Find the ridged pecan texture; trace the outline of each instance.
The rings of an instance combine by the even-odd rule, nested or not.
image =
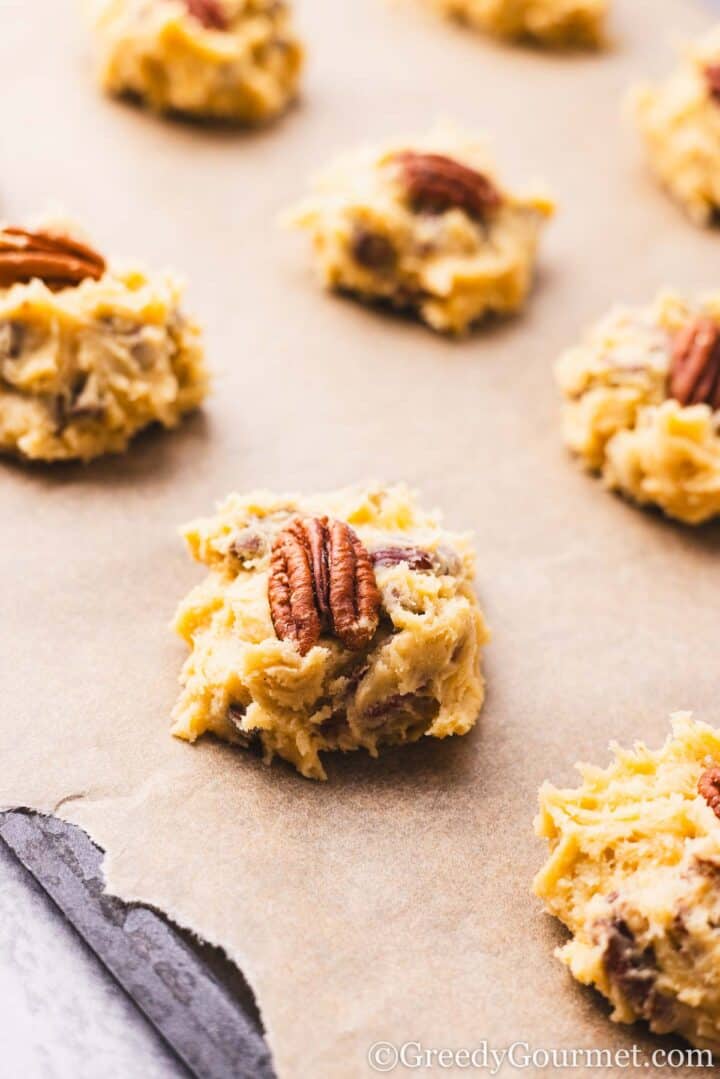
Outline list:
[[[98,279],[102,277],[106,267],[104,258],[89,247],[69,237],[41,231],[30,231],[15,227],[6,227],[0,231],[0,287],[9,287],[17,283],[25,283],[35,278],[39,278],[52,289],[60,289],[78,284],[86,278]]]
[[[471,217],[482,221],[501,205],[502,198],[494,184],[483,174],[444,155],[407,151],[396,155],[395,160],[400,163],[402,180],[410,203],[414,210],[421,212],[440,213],[452,208],[461,208]]]
[[[669,394],[683,405],[706,403],[714,409],[720,408],[720,326],[708,317],[703,316],[696,319],[679,331],[674,340],[669,382]]]
[[[323,631],[336,636],[350,650],[360,650],[371,641],[378,627],[380,598],[370,557],[357,535],[346,523],[324,517],[304,517],[295,519],[278,534],[272,547],[268,592],[272,620],[278,638],[293,641],[303,656],[318,642]]]

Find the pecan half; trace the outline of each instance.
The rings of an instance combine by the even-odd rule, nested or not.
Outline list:
[[[406,547],[389,547],[376,550],[371,555],[372,561],[375,566],[388,567],[406,563],[411,570],[420,571],[428,571],[434,569],[434,563],[431,555],[428,551],[415,547],[410,546]]]
[[[380,600],[370,556],[353,530],[344,522],[322,518],[295,518],[277,537],[272,547],[268,592],[272,620],[278,638],[292,640],[303,656],[315,645],[324,629],[337,636],[348,649],[358,650],[370,642],[378,626]]]
[[[683,405],[706,403],[714,409],[720,408],[720,326],[708,316],[700,316],[677,333],[674,340],[669,379],[669,394]]]
[[[700,795],[702,796],[718,818],[720,818],[720,767],[716,766],[711,766],[704,771],[699,779],[697,788]]]
[[[414,210],[421,212],[440,213],[455,207],[462,209],[470,216],[482,221],[501,205],[502,199],[500,193],[493,183],[483,174],[444,155],[406,151],[394,156],[401,166],[402,178],[410,204]]]
[[[102,256],[89,247],[72,238],[41,231],[33,232],[15,227],[6,227],[0,231],[0,287],[9,287],[14,284],[27,282],[38,277],[54,290],[78,284],[86,278],[100,279],[105,271],[106,263]]]
[[[185,0],[187,11],[207,29],[212,29],[223,31],[228,29],[228,22],[225,14],[217,0]]]
[[[720,103],[720,64],[714,64],[706,67],[704,73],[708,90],[710,95],[716,102]]]
[[[353,257],[358,264],[370,270],[382,271],[392,269],[396,261],[396,252],[392,243],[386,236],[361,227],[357,227],[352,238],[351,249]]]

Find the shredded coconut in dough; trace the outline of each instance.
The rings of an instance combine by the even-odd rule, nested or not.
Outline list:
[[[182,287],[171,274],[149,275],[139,268],[110,268],[98,280],[86,279],[76,286],[53,290],[38,278],[0,290],[0,450],[31,459],[51,461],[78,458],[86,461],[103,453],[124,451],[133,435],[153,422],[174,428],[183,414],[195,408],[206,395],[208,380],[199,327],[180,310]]]
[[[684,713],[673,716],[673,734],[656,753],[639,742],[631,752],[614,745],[615,760],[607,769],[578,764],[583,784],[577,789],[558,789],[546,783],[540,790],[540,813],[536,821],[537,834],[548,841],[552,854],[535,879],[534,890],[544,901],[548,910],[566,925],[573,937],[557,954],[580,983],[593,985],[611,1001],[614,1021],[628,1023],[644,1018],[655,1033],[678,1032],[696,1046],[720,1053],[720,820],[699,790],[702,776],[720,763],[720,732]]]
[[[425,137],[396,142],[381,149],[367,148],[343,156],[315,181],[315,194],[290,214],[289,222],[310,232],[321,277],[327,287],[349,292],[366,301],[381,301],[416,312],[430,326],[438,331],[461,333],[487,314],[508,314],[522,308],[530,289],[541,227],[554,210],[551,200],[541,193],[514,195],[500,185],[483,144],[444,128]],[[403,178],[403,157],[409,154],[443,155],[487,179],[499,196],[499,204],[481,221],[457,205],[431,211],[411,205]]]
[[[107,92],[118,95],[135,95],[157,110],[251,124],[268,120],[284,110],[295,97],[303,60],[303,50],[291,27],[288,5],[278,0],[211,0],[223,15],[224,29],[204,25],[190,10],[186,0],[95,0],[97,33],[100,52],[100,83]]]
[[[620,491],[641,504],[656,504],[667,514],[689,524],[698,524],[720,514],[720,413],[703,404],[684,406],[667,397],[673,335],[698,314],[707,314],[720,323],[720,294],[707,295],[693,304],[670,292],[662,294],[648,309],[616,309],[589,331],[580,344],[563,353],[556,366],[556,377],[565,399],[563,419],[565,442],[589,469],[600,472],[608,487]]]
[[[405,486],[345,490],[322,496],[276,496],[265,492],[227,497],[215,516],[192,523],[183,531],[191,553],[211,571],[180,605],[174,626],[192,650],[182,673],[182,692],[173,714],[173,735],[192,741],[207,731],[241,746],[260,750],[268,763],[275,754],[291,762],[306,778],[326,779],[321,752],[363,748],[376,757],[381,746],[412,742],[426,735],[437,738],[467,733],[475,724],[485,695],[479,655],[489,636],[473,590],[474,556],[467,536],[443,531],[434,516],[422,512]],[[303,655],[293,641],[277,639],[268,603],[268,579],[272,541],[296,516],[325,516],[349,523],[373,559],[381,601],[380,624],[370,643],[352,652],[333,636],[325,635]]]
[[[705,226],[713,222],[720,206],[720,81],[713,94],[712,68],[720,64],[720,23],[694,46],[688,47],[680,67],[663,83],[655,86],[649,85],[639,88],[634,96],[637,119],[646,143],[651,165],[666,188],[696,222]]]

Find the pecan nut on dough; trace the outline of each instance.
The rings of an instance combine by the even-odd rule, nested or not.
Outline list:
[[[651,166],[663,185],[673,197],[698,224],[707,225],[716,222],[720,213],[720,23],[694,45],[688,46],[679,66],[663,83],[640,87],[633,96],[638,124],[646,145]]]
[[[321,752],[364,748],[375,757],[381,746],[467,733],[475,723],[485,695],[479,660],[488,633],[473,590],[474,555],[467,536],[443,531],[435,517],[421,511],[406,487],[347,489],[322,496],[231,495],[212,517],[191,523],[183,532],[193,557],[209,566],[209,575],[180,605],[174,624],[191,649],[181,676],[182,691],[173,715],[173,734],[192,742],[206,732],[262,753],[268,762],[275,754],[289,761],[307,778],[326,779]]]
[[[207,393],[207,378],[198,327],[180,311],[181,287],[170,274],[149,276],[141,270],[107,267],[105,259],[63,225],[34,231],[8,226],[0,229],[0,451],[31,459],[50,461],[77,459],[88,460],[101,454],[123,451],[134,434],[155,421],[172,428],[186,412],[196,407]]]
[[[527,39],[537,44],[560,48],[595,47],[602,43],[604,36],[604,27],[610,0],[431,0],[435,7],[446,14],[482,31],[508,38]]]
[[[541,226],[554,210],[551,201],[542,194],[515,195],[501,185],[481,145],[452,131],[439,132],[379,149],[364,149],[342,158],[315,182],[315,194],[289,215],[290,222],[310,233],[321,278],[326,287],[349,293],[366,302],[382,302],[414,313],[435,330],[460,334],[488,314],[508,314],[521,308],[531,287]]]
[[[658,505],[668,516],[696,525],[720,514],[720,294],[707,295],[691,302],[673,293],[663,293],[648,308],[617,308],[589,331],[578,345],[564,352],[556,366],[556,377],[564,397],[563,425],[566,443],[589,469],[600,472],[607,486],[642,504]]]
[[[579,982],[596,987],[613,1005],[612,1019],[625,1024],[644,1019],[655,1033],[678,1032],[696,1046],[720,1053],[720,775],[720,732],[682,712],[673,716],[673,734],[656,753],[639,742],[631,752],[614,745],[616,760],[605,769],[580,764],[581,787],[561,790],[546,783],[541,789],[536,832],[550,844],[550,858],[535,880],[534,888],[550,912],[566,925],[572,937],[557,953]]]
[[[94,0],[99,56],[99,76],[102,87],[111,94],[135,96],[157,111],[251,124],[266,121],[282,112],[296,96],[304,52],[292,28],[288,4],[280,0]]]

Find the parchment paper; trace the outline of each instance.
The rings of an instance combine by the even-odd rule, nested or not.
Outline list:
[[[669,711],[686,708],[717,724],[720,529],[686,530],[628,506],[576,469],[562,449],[550,362],[614,301],[645,302],[665,283],[689,290],[718,286],[718,237],[692,227],[647,177],[635,137],[621,124],[621,101],[630,82],[667,69],[675,40],[711,22],[710,14],[680,0],[616,0],[611,53],[566,58],[499,46],[439,20],[414,2],[302,0],[297,7],[310,54],[303,103],[270,131],[245,135],[165,122],[98,97],[86,41],[74,7],[51,0],[5,2],[1,14],[0,176],[3,217],[20,220],[55,202],[83,222],[102,249],[181,269],[192,281],[187,303],[205,321],[216,390],[206,409],[175,434],[149,433],[124,457],[84,467],[0,467],[2,806],[32,806],[82,825],[107,851],[107,887],[126,898],[151,902],[230,953],[257,993],[281,1079],[365,1076],[371,1042],[419,1040],[427,1047],[493,1045],[645,1047],[660,1045],[641,1030],[612,1026],[601,999],[575,985],[551,953],[564,936],[528,891],[546,851],[531,835],[537,785],[547,776],[567,783],[577,757],[606,762],[609,739],[659,741],[667,734]],[[457,527],[476,530],[480,594],[495,637],[485,657],[490,694],[472,736],[386,753],[379,762],[358,754],[329,762],[330,782],[317,785],[206,740],[192,748],[168,737],[168,718],[185,649],[167,627],[177,601],[203,574],[184,553],[175,529],[233,489],[326,489],[372,477],[408,480]],[[304,178],[344,145],[423,129],[439,116],[488,132],[508,180],[546,179],[561,207],[543,245],[541,275],[528,315],[457,343],[320,292],[311,275],[305,242],[276,228],[275,215],[304,191]]]

